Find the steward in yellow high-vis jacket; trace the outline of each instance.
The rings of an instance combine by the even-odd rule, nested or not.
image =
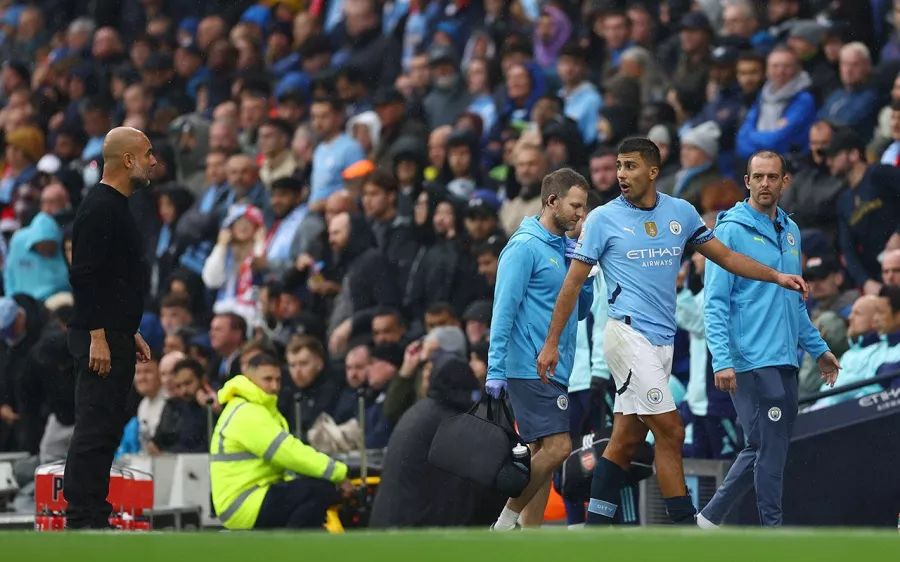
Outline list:
[[[314,528],[323,526],[327,509],[339,501],[336,483],[346,495],[352,489],[347,478],[347,466],[310,447],[287,432],[288,424],[275,405],[281,382],[281,369],[276,359],[265,353],[251,359],[246,374],[233,377],[218,393],[219,402],[224,406],[210,442],[210,472],[213,503],[219,519],[227,529],[295,528]]]

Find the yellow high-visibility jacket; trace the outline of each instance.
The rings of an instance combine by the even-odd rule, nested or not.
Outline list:
[[[288,432],[288,423],[277,409],[277,396],[268,394],[243,375],[238,375],[226,383],[218,394],[219,401],[224,407],[213,434],[210,445],[210,474],[213,503],[219,519],[227,529],[253,529],[268,488],[273,484],[293,479],[291,472],[304,476],[324,479],[338,484],[347,477],[347,466],[308,446]]]

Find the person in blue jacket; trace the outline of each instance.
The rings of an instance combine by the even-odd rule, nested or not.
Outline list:
[[[577,241],[568,236],[584,217],[589,185],[585,178],[571,169],[563,168],[545,176],[541,188],[542,211],[540,217],[526,217],[500,255],[493,305],[486,392],[498,400],[508,395],[513,407],[520,437],[532,447],[531,481],[519,497],[510,499],[492,528],[501,532],[517,527],[524,509],[529,506],[522,519],[523,525],[538,527],[542,523],[552,474],[571,453],[567,388],[574,361],[577,323],[587,316],[593,299],[592,279],[585,281],[580,294],[578,313],[569,317],[559,341],[559,367],[545,384],[538,373],[536,358],[545,338],[556,298],[563,284]]]
[[[747,441],[747,447],[740,452],[722,485],[698,517],[698,526],[708,528],[720,525],[729,511],[751,487],[755,487],[760,520],[764,526],[781,526],[783,473],[793,427],[798,411],[798,345],[816,359],[824,381],[832,387],[841,367],[809,317],[806,305],[798,294],[773,285],[739,278],[712,263],[706,265],[704,319],[708,346],[711,353],[716,387],[730,393]],[[777,153],[763,150],[749,158],[745,183],[750,192],[750,199],[719,215],[715,233],[723,244],[777,270],[798,275],[802,272],[800,229],[776,203],[789,182],[784,159]]]
[[[12,236],[3,274],[4,289],[7,295],[23,293],[37,300],[44,301],[57,293],[71,291],[68,266],[63,253],[63,231],[54,218],[44,213],[38,213],[29,225],[21,229]]]
[[[807,150],[807,138],[809,130],[816,119],[816,102],[809,90],[813,81],[802,68],[795,54],[788,47],[778,46],[768,55],[766,70],[767,81],[739,130],[735,146],[737,155],[744,160],[760,150],[771,150],[778,153],[788,153],[795,149],[805,154]]]

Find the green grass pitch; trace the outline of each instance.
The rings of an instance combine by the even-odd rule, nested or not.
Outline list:
[[[558,528],[500,534],[479,530],[352,532],[342,535],[318,533],[207,532],[195,533],[63,533],[0,532],[0,559],[18,562],[52,560],[61,555],[68,561],[163,562],[239,561],[244,562],[335,562],[339,561],[440,562],[510,561],[573,562],[763,562],[831,561],[848,562],[900,561],[900,538],[896,531],[856,531],[837,529],[725,530],[705,532],[699,529],[653,528],[569,531]]]

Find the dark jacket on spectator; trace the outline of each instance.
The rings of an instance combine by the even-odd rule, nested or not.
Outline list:
[[[207,413],[204,407],[200,406],[195,400],[168,399],[163,409],[158,427],[151,441],[164,453],[203,453],[208,451],[209,447],[208,440]]]
[[[373,389],[368,389],[366,396],[366,425],[365,446],[369,449],[381,449],[387,446],[395,426],[394,422],[388,419],[384,413],[384,406],[387,395],[386,389],[379,390]]]
[[[337,424],[341,424],[358,417],[358,399],[357,390],[349,387],[345,387],[340,390],[332,417]]]
[[[863,178],[858,185],[841,193],[837,203],[840,232],[840,244],[850,275],[859,288],[869,279],[879,281],[881,277],[881,268],[877,258],[883,250],[888,239],[896,232],[900,231],[900,169],[891,166],[877,164],[868,167]]]
[[[803,62],[803,68],[809,75],[812,81],[810,92],[814,97],[817,105],[821,107],[825,100],[836,90],[842,87],[836,67],[830,63],[820,51],[815,56],[808,60]]]
[[[401,71],[401,47],[392,35],[384,35],[380,25],[370,30],[364,32],[357,37],[348,39],[349,45],[346,49],[338,52],[338,54],[346,54],[347,58],[344,65],[358,68],[365,71],[368,83],[373,90],[379,87],[392,87]]]
[[[436,241],[425,253],[412,281],[408,305],[409,314],[414,319],[421,318],[428,306],[436,302],[448,302],[453,304],[458,316],[461,316],[467,306],[479,298],[485,296],[487,288],[478,274],[476,260],[466,248],[463,241],[456,239],[447,239],[441,238]]]
[[[374,528],[407,527],[438,527],[476,525],[494,519],[502,507],[503,498],[437,468],[426,462],[432,441],[443,419],[468,410],[481,387],[466,363],[458,358],[449,358],[435,365],[428,396],[409,409],[397,425],[389,441],[382,479],[370,519],[370,526]],[[479,506],[487,507],[484,513],[479,513]]]
[[[289,427],[292,434],[296,435],[296,424],[295,403],[298,393],[301,401],[301,421],[305,439],[305,432],[311,428],[317,418],[323,413],[333,416],[340,389],[337,379],[326,370],[319,374],[315,381],[309,387],[300,390],[289,376],[283,378],[283,385],[277,401],[279,411],[288,421]]]
[[[409,222],[398,217],[387,224],[372,224],[379,250],[387,259],[396,276],[394,277],[400,290],[404,291],[409,281],[410,273],[419,248]]]
[[[72,376],[72,359],[67,346],[67,333],[58,326],[48,325],[39,341],[28,354],[18,390],[21,420],[26,441],[18,446],[32,454],[38,453],[48,416],[53,414],[61,425],[75,426],[75,380]]]
[[[806,158],[792,177],[790,188],[784,191],[779,201],[779,206],[786,211],[801,229],[815,228],[820,230],[827,236],[831,247],[837,247],[838,222],[837,217],[837,200],[846,187],[846,182],[829,174],[827,170],[816,166],[810,158]]]
[[[22,406],[18,402],[17,390],[20,386],[20,379],[24,373],[24,368],[29,353],[41,339],[45,328],[48,322],[48,312],[42,303],[31,297],[21,294],[11,296],[24,311],[26,316],[26,334],[21,341],[12,346],[8,346],[5,342],[0,342],[0,405],[6,404],[11,405],[16,412]]]
[[[419,120],[411,117],[406,117],[396,128],[390,129],[382,129],[382,133],[376,151],[375,149],[374,159],[376,166],[390,170],[394,169],[394,164],[395,146],[406,139],[415,139],[420,149],[424,150],[427,143],[428,130],[424,124]]]
[[[871,140],[877,123],[878,112],[881,107],[878,93],[874,87],[866,86],[858,88],[850,89],[842,88],[833,92],[827,99],[819,113],[820,118],[842,123],[849,126],[866,141]]]

